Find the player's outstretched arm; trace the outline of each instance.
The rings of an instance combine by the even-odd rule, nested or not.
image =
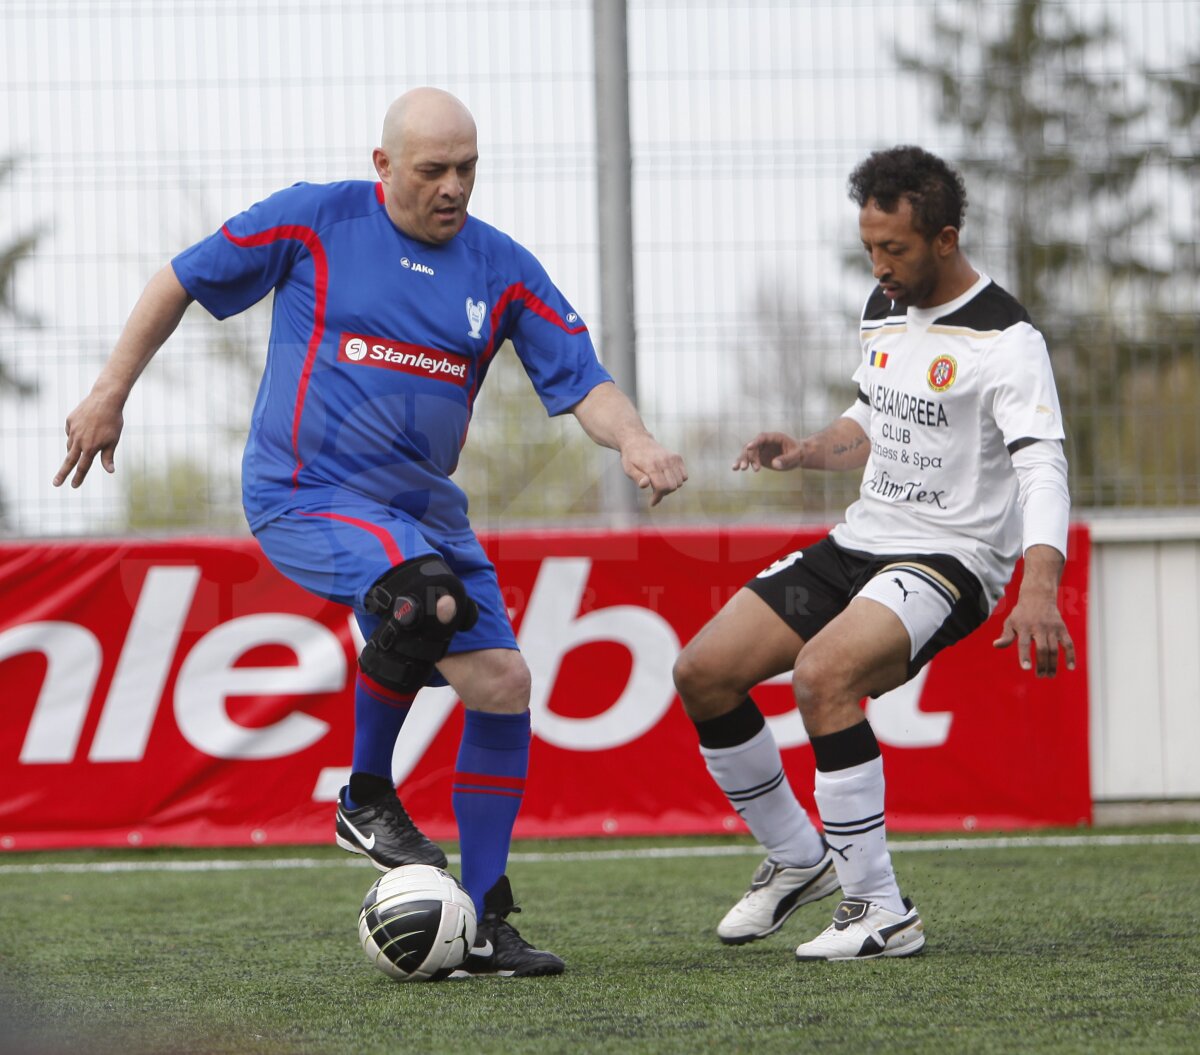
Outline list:
[[[103,467],[109,473],[115,472],[114,453],[123,428],[123,407],[135,382],[152,357],[177,327],[191,299],[169,264],[152,277],[135,306],[109,358],[86,397],[68,416],[66,422],[67,456],[53,479],[54,486],[60,486],[74,470],[71,487],[80,487],[98,453]]]
[[[841,417],[825,429],[800,441],[782,432],[764,432],[757,435],[740,450],[732,466],[735,471],[750,469],[756,472],[765,467],[780,471],[801,467],[810,469],[849,470],[864,467],[870,451],[870,441],[860,425],[850,417]]]
[[[623,470],[640,488],[652,490],[651,506],[655,506],[668,494],[678,489],[689,478],[681,456],[666,449],[649,433],[636,409],[626,395],[613,383],[605,382],[592,389],[572,410],[586,433],[596,443],[619,452]]]
[[[1018,659],[1022,668],[1028,670],[1035,666],[1037,677],[1053,677],[1057,671],[1058,654],[1061,647],[1069,670],[1075,670],[1075,648],[1057,604],[1057,589],[1065,561],[1063,555],[1051,545],[1031,545],[1024,555],[1024,568],[1017,603],[1004,622],[1001,636],[993,642],[996,648],[1006,648],[1016,641]]]

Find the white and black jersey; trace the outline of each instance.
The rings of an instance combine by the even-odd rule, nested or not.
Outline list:
[[[872,443],[859,496],[831,535],[844,548],[876,554],[930,552],[953,555],[978,576],[992,605],[999,600],[1022,548],[1022,514],[1012,453],[1037,440],[1061,441],[1064,436],[1061,412],[1045,342],[1021,304],[982,273],[969,290],[948,304],[926,309],[897,307],[876,288],[865,305],[861,323],[862,362],[853,376],[859,387],[857,403],[845,413],[862,427]]]

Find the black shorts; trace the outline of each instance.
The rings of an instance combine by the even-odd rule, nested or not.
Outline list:
[[[842,612],[880,573],[887,573],[888,591],[895,584],[895,602],[872,587],[871,597],[890,607],[904,622],[914,646],[907,673],[910,679],[938,652],[967,636],[985,622],[990,611],[980,581],[955,558],[944,554],[874,554],[846,550],[829,537],[778,560],[745,585],[760,597],[806,642]],[[902,604],[920,590],[927,599],[923,624],[913,627]]]

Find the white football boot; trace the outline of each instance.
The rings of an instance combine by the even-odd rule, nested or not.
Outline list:
[[[846,898],[838,905],[831,925],[814,939],[797,947],[795,954],[799,961],[840,961],[887,957],[906,957],[920,952],[926,943],[922,921],[910,898],[903,899],[905,914],[897,914],[868,901],[856,898]]]
[[[728,912],[717,927],[718,936],[724,944],[742,944],[763,938],[776,932],[793,912],[801,906],[828,896],[839,889],[839,882],[829,850],[815,865],[808,867],[787,867],[768,857],[757,868],[748,891]]]

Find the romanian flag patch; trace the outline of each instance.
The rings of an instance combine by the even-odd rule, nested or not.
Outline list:
[[[882,368],[886,367],[888,359],[888,353],[879,351],[873,349],[870,353],[869,366]]]

